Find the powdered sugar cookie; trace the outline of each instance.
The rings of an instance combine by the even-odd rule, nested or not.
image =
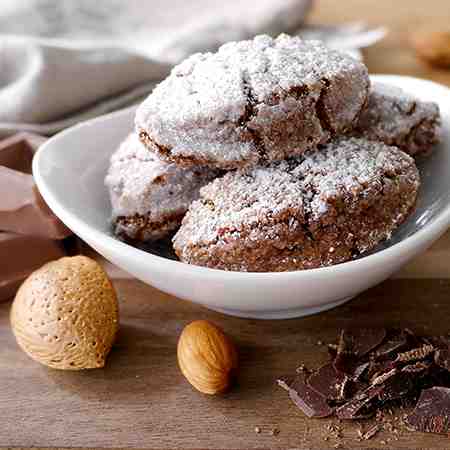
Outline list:
[[[139,107],[136,114],[136,128],[144,145],[164,159],[183,165],[204,165],[228,169],[255,165],[265,161],[275,161],[298,155],[351,128],[357,120],[368,95],[369,79],[365,65],[343,53],[328,48],[318,41],[304,41],[299,38],[282,35],[275,39],[261,34],[252,40],[227,43],[215,53],[195,54],[174,68],[168,78],[158,85],[151,94]]]
[[[109,191],[112,207],[112,220],[115,234],[127,239],[139,241],[147,241],[159,239],[178,228],[182,218],[192,200],[198,197],[200,187],[214,178],[217,174],[212,171],[200,168],[186,169],[180,168],[172,164],[161,161],[153,154],[143,147],[136,134],[129,135],[112,157],[105,183]]]
[[[322,267],[346,261],[372,249],[381,241],[390,237],[391,233],[405,220],[414,206],[419,185],[419,175],[413,159],[398,149],[381,143],[355,138],[339,138],[317,150],[307,152],[296,158],[259,167],[227,173],[201,189],[200,199],[192,203],[173,241],[175,251],[181,260],[188,263],[220,269],[238,271],[287,271]]]
[[[426,154],[430,152],[433,146],[440,141],[441,122],[438,104],[422,101],[407,93],[400,88],[379,82],[372,83],[367,107],[362,113],[355,130],[355,135],[374,140],[381,141],[389,145],[394,145],[411,155]]]

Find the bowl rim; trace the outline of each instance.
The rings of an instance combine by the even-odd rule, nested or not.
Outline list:
[[[409,255],[416,247],[429,245],[450,227],[450,197],[445,208],[434,218],[415,233],[388,247],[357,259],[326,267],[284,272],[246,272],[228,271],[189,264],[150,253],[132,246],[88,224],[64,205],[52,191],[51,186],[46,180],[42,165],[47,152],[61,141],[81,128],[94,126],[99,123],[107,121],[114,117],[128,114],[137,106],[133,106],[80,123],[61,132],[51,138],[40,147],[34,157],[32,167],[34,178],[40,192],[48,205],[54,212],[72,231],[83,239],[93,242],[103,242],[102,246],[110,249],[113,254],[123,254],[128,258],[137,258],[150,266],[157,265],[160,271],[174,270],[178,273],[183,272],[184,275],[200,276],[212,279],[216,278],[243,281],[244,279],[274,281],[287,281],[293,278],[318,278],[355,273],[355,271],[366,270],[379,264],[385,264],[387,259],[396,258]],[[417,83],[428,84],[433,87],[445,90],[450,99],[450,88],[432,81],[409,76],[377,74],[371,75],[371,79],[376,81],[403,80],[408,79]]]

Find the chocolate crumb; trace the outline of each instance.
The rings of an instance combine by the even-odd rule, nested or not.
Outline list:
[[[360,436],[362,440],[369,440],[373,438],[381,429],[381,426],[378,424],[376,424],[370,428],[364,433]]]

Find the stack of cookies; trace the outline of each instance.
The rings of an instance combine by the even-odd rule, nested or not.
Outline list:
[[[439,139],[440,117],[437,105],[417,100],[397,88],[377,83],[371,85],[365,65],[342,52],[327,48],[321,43],[283,35],[275,39],[262,35],[251,40],[225,44],[215,53],[195,54],[174,68],[137,110],[135,132],[126,139],[112,157],[106,183],[111,196],[113,229],[116,235],[132,243],[151,241],[172,236],[173,248],[181,261],[213,268],[237,271],[287,271],[321,267],[344,262],[367,252],[390,235],[408,216],[414,207],[420,183],[419,175],[413,157],[429,153]]]

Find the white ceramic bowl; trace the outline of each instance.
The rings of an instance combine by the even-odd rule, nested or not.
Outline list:
[[[428,81],[398,76],[373,76],[374,79],[397,85],[425,100],[432,100],[440,105],[444,126],[444,141],[429,158],[419,163],[422,184],[415,213],[396,232],[390,241],[382,245],[369,255],[353,261],[330,267],[303,271],[278,273],[246,273],[228,272],[189,265],[164,257],[164,249],[155,247],[154,254],[137,249],[114,238],[109,227],[110,207],[106,190],[103,183],[110,155],[133,126],[134,109],[130,109],[95,119],[72,128],[52,138],[38,151],[33,164],[33,171],[38,187],[49,206],[69,228],[109,260],[139,279],[175,296],[201,304],[209,308],[232,315],[255,318],[289,318],[315,313],[338,305],[390,276],[409,260],[423,251],[439,237],[450,225],[450,89]]]

